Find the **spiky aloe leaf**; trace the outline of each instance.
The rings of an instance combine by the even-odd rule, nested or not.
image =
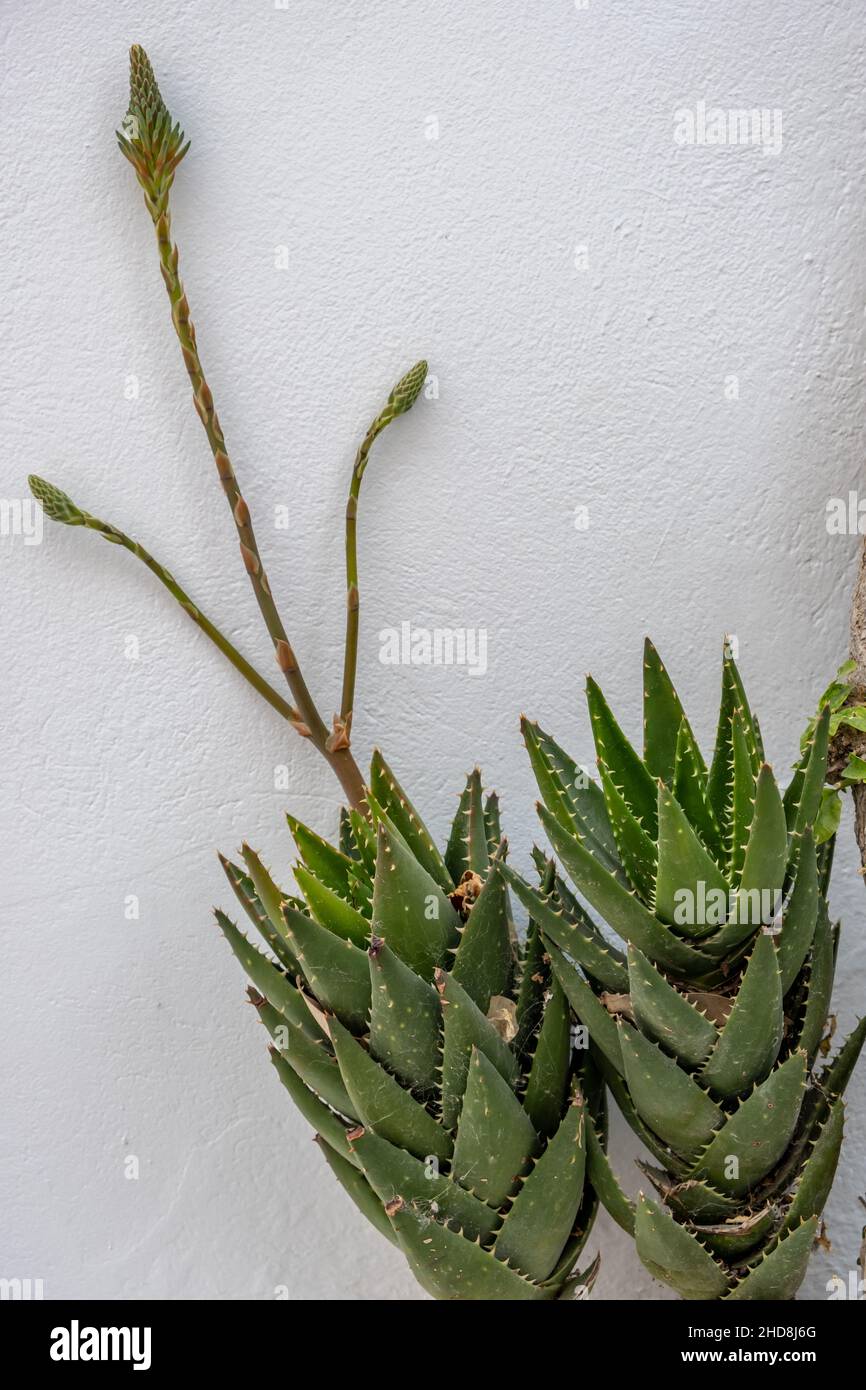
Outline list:
[[[681,1153],[694,1153],[703,1148],[723,1120],[723,1112],[706,1091],[684,1070],[654,1043],[628,1024],[620,1024],[620,1041],[625,1077],[633,1103],[644,1121],[667,1143]]]
[[[792,804],[792,816],[791,827],[792,837],[802,836],[807,827],[813,827],[817,818],[822,792],[826,779],[831,709],[826,704],[818,717],[812,737],[809,743],[802,778],[795,793],[796,797]]]
[[[398,1244],[396,1235],[380,1200],[361,1171],[317,1135],[320,1149],[329,1167],[344,1189],[358,1208],[377,1230],[394,1244]]]
[[[446,894],[452,892],[455,883],[430,833],[382,755],[377,748],[372,756],[370,788],[418,861]]]
[[[452,823],[444,857],[450,876],[455,884],[459,882],[469,867],[466,843],[466,828],[471,792],[471,780],[468,778],[458,800],[458,805]]]
[[[475,768],[469,775],[453,822],[445,855],[445,863],[454,883],[458,883],[466,872],[474,872],[483,876],[486,872],[490,858],[484,810],[484,801],[479,770]]]
[[[617,1025],[614,1019],[586,981],[552,942],[547,941],[547,949],[553,971],[580,1023],[584,1025],[594,1046],[599,1050],[618,1074],[622,1075],[624,1069]]]
[[[733,778],[728,824],[729,871],[734,882],[740,881],[743,870],[746,850],[755,811],[756,787],[756,777],[742,719],[737,709],[732,716]]]
[[[289,1021],[303,1027],[308,1021],[309,1015],[297,989],[282,971],[249,942],[227,915],[217,908],[215,914],[216,920],[229,945],[255,987],[279,1013]]]
[[[586,1129],[588,1177],[603,1206],[620,1227],[630,1235],[634,1236],[635,1214],[634,1204],[626,1197],[615,1175],[609,1159],[596,1132],[594,1124],[589,1120]]]
[[[813,1080],[804,1100],[791,1148],[773,1175],[772,1188],[775,1195],[783,1194],[800,1172],[810,1148],[836,1101],[843,1096],[866,1039],[866,1016],[850,1034],[834,1057]]]
[[[337,1061],[328,1047],[322,1041],[312,1041],[300,1028],[287,1025],[278,1043],[280,1054],[307,1087],[319,1095],[328,1106],[351,1120],[357,1121],[359,1117],[342,1079]]]
[[[340,808],[338,846],[340,853],[349,858],[356,860],[360,857],[358,845],[356,841],[350,818],[349,809],[344,806]]]
[[[716,1225],[699,1224],[692,1227],[693,1232],[713,1254],[723,1257],[727,1262],[739,1264],[758,1246],[765,1242],[775,1229],[778,1213],[774,1206],[767,1206],[758,1211],[741,1213]]]
[[[830,1005],[834,973],[833,937],[825,903],[821,902],[808,968],[806,987],[806,1003],[796,1046],[806,1053],[811,1065],[823,1036]]]
[[[353,1166],[358,1166],[358,1162],[347,1140],[347,1124],[303,1082],[298,1074],[276,1047],[270,1047],[269,1052],[277,1075],[303,1116],[328,1145]]]
[[[466,922],[462,929],[452,965],[451,972],[482,1011],[487,1013],[492,995],[505,995],[510,985],[514,961],[508,914],[508,901],[502,859],[500,855],[494,859],[483,888],[471,908]]]
[[[393,951],[421,978],[430,981],[436,968],[443,964],[448,950],[455,947],[459,938],[459,920],[451,904],[438,885],[402,842],[383,823],[378,828],[377,856],[373,903],[373,934],[385,939]]]
[[[372,997],[369,1022],[370,1052],[406,1085],[423,1094],[432,1092],[435,1088],[440,1059],[441,1039],[441,1013],[438,993],[432,986],[418,976],[379,938],[373,938],[369,951],[369,973]]]
[[[436,1220],[430,1220],[423,1210],[418,1211],[413,1204],[397,1201],[389,1208],[389,1216],[400,1244],[417,1280],[436,1299],[531,1301],[557,1297],[556,1293],[534,1283],[460,1232]]]
[[[349,857],[333,846],[293,816],[288,813],[286,818],[298,851],[309,873],[345,900],[350,898],[350,883],[353,870]]]
[[[806,1054],[794,1053],[777,1067],[764,1082],[759,1084],[717,1131],[696,1163],[693,1176],[705,1178],[722,1191],[738,1196],[744,1195],[775,1166],[784,1153],[794,1132],[802,1101],[806,1070]]]
[[[635,1237],[637,1253],[652,1274],[677,1290],[685,1300],[719,1299],[728,1287],[728,1280],[724,1269],[685,1227],[677,1223],[665,1209],[641,1194],[638,1199],[635,1217]]]
[[[801,1170],[791,1203],[782,1226],[785,1231],[795,1230],[801,1221],[820,1215],[828,1198],[838,1163],[843,1135],[845,1104],[842,1097],[838,1097],[830,1109],[830,1114],[812,1143],[809,1154]]]
[[[516,1034],[512,1046],[517,1058],[524,1060],[532,1038],[543,1016],[545,992],[550,978],[550,964],[541,935],[535,923],[531,918],[528,925],[515,1011]]]
[[[723,662],[722,691],[715,749],[709,775],[708,789],[709,799],[724,840],[730,845],[731,826],[734,790],[735,720],[739,728],[755,778],[762,758],[759,754],[759,738],[735,662],[726,649]]]
[[[368,1054],[358,1041],[336,1021],[332,1020],[330,1026],[332,1039],[340,1072],[356,1116],[362,1124],[389,1141],[399,1145],[419,1159],[431,1154],[443,1163],[451,1159],[452,1143],[445,1131],[419,1102],[388,1072]]]
[[[644,764],[652,776],[670,785],[673,779],[676,765],[678,737],[681,724],[687,723],[679,698],[655,647],[647,637],[644,644],[643,683]]]
[[[625,941],[633,943],[651,960],[687,977],[701,974],[711,968],[712,962],[693,947],[678,939],[660,923],[652,913],[599,865],[578,841],[566,835],[543,807],[539,807],[539,814],[552,845],[575,884],[587,900],[598,910]]]
[[[356,810],[352,808],[348,813],[348,817],[360,861],[368,877],[372,881],[375,871],[376,853],[376,835],[369,821]]]
[[[283,932],[278,932],[257,894],[251,878],[232,862],[220,855],[220,863],[238,900],[257,929],[279,962],[287,971],[294,972],[298,970],[298,963]]]
[[[468,1239],[489,1241],[500,1219],[497,1211],[462,1187],[451,1178],[440,1173],[437,1163],[418,1159],[369,1130],[361,1128],[349,1131],[349,1146],[354,1161],[360,1165],[371,1186],[385,1206],[399,1198],[411,1202],[418,1213],[427,1212],[430,1218],[455,1223]]]
[[[728,1098],[741,1094],[756,1081],[761,1081],[767,1076],[778,1057],[783,1034],[782,984],[775,947],[770,936],[759,933],[739,986],[733,1005],[712,1052],[700,1071],[700,1081],[721,1097]]]
[[[509,1086],[516,1084],[518,1070],[517,1059],[505,1041],[454,977],[439,969],[436,974],[436,985],[441,998],[443,1017],[443,1042],[440,1090],[442,1123],[450,1131],[456,1125],[465,1091],[472,1049],[480,1051],[491,1063]]]
[[[278,886],[256,852],[245,842],[242,846],[242,857],[255,891],[273,926],[278,933],[282,933],[284,929],[281,909],[282,903],[288,896]]]
[[[628,947],[628,987],[635,1020],[642,1032],[681,1060],[686,1066],[699,1067],[708,1057],[719,1037],[717,1028],[683,993],[673,987],[657,969],[633,946]]]
[[[815,931],[819,902],[816,853],[812,832],[808,828],[803,832],[797,856],[796,875],[777,944],[783,995],[787,994],[797,977],[810,950]]]
[[[846,1040],[830,1064],[823,1069],[818,1079],[818,1091],[829,1105],[838,1097],[843,1095],[857,1062],[866,1039],[866,1016],[864,1016]]]
[[[506,865],[504,873],[508,883],[517,898],[532,915],[533,919],[548,937],[569,954],[596,980],[607,989],[616,992],[628,990],[628,973],[621,953],[607,943],[585,913],[575,917],[567,915],[559,899],[551,894],[544,896],[530,886]]]
[[[539,1282],[550,1276],[573,1227],[583,1194],[586,1155],[584,1138],[585,1120],[582,1101],[574,1100],[547,1147],[523,1180],[495,1241],[493,1252],[506,1259],[529,1277]]]
[[[275,1009],[255,987],[247,985],[247,999],[256,1009],[259,1019],[271,1037],[278,1046],[283,1044],[289,1026],[286,1017]],[[311,1040],[320,1042],[328,1036],[314,1018],[312,1013],[303,1002],[299,991],[298,1002],[301,1007],[294,1025],[304,1031]]]
[[[724,861],[723,836],[709,797],[707,769],[690,727],[684,720],[680,725],[677,739],[676,758],[672,790],[674,796],[718,865],[722,865]]]
[[[759,766],[765,761],[763,744],[758,720],[751,711],[739,670],[733,657],[725,652],[728,677],[733,689],[737,711],[742,722],[754,774],[757,777]]]
[[[500,813],[500,806],[498,794],[492,791],[484,800],[484,817],[489,856],[491,860],[495,857],[497,850],[503,840]]]
[[[683,934],[700,937],[710,930],[705,922],[692,920],[698,913],[682,913],[683,904],[698,903],[700,896],[699,885],[703,884],[705,895],[714,892],[728,898],[728,883],[692,828],[684,812],[665,785],[660,782],[658,790],[658,861],[653,903],[656,914],[666,923],[676,923]]]
[[[495,1067],[477,1047],[473,1047],[454,1146],[452,1169],[456,1179],[490,1205],[500,1206],[511,1193],[540,1145],[531,1121],[510,1087]]]
[[[738,888],[737,905],[748,902],[749,894],[768,894],[775,900],[783,889],[788,851],[787,828],[782,800],[771,768],[764,763],[759,772],[755,796],[754,813],[745,850],[743,869]]]
[[[680,1178],[685,1178],[689,1168],[689,1162],[668,1146],[644,1123],[632,1101],[629,1090],[622,1076],[600,1055],[598,1059],[598,1063],[613,1097],[624,1119],[654,1157],[671,1173]]]
[[[667,1173],[638,1161],[638,1166],[649,1178],[656,1190],[673,1213],[690,1224],[704,1224],[736,1219],[740,1205],[735,1198],[719,1192],[708,1183],[693,1179],[673,1183]]]
[[[616,788],[633,815],[650,837],[656,834],[656,783],[616,721],[598,685],[590,676],[587,680],[587,701],[599,765],[603,764]]]
[[[558,981],[554,980],[530,1064],[523,1099],[523,1105],[537,1132],[543,1136],[551,1136],[558,1128],[570,1077],[572,1052],[569,1009],[567,999]]]
[[[727,1299],[735,1301],[785,1301],[794,1297],[804,1278],[818,1223],[818,1217],[812,1217],[794,1230],[787,1233],[774,1247],[749,1269],[748,1273],[726,1295]]]
[[[544,803],[566,831],[584,840],[588,849],[612,872],[619,870],[619,856],[615,838],[608,819],[603,792],[539,725],[522,717],[521,729]]]
[[[541,1285],[544,1290],[554,1290],[549,1296],[558,1298],[565,1301],[577,1298],[586,1299],[591,1293],[596,1282],[601,1265],[601,1257],[598,1253],[587,1269],[583,1271],[570,1272],[568,1277],[561,1280],[556,1273]]]
[[[316,997],[326,1009],[332,1012],[354,1033],[365,1031],[371,1003],[370,976],[366,953],[350,942],[284,903],[283,910],[288,938],[304,976]]]
[[[294,872],[297,883],[315,920],[324,925],[330,934],[338,936],[353,944],[357,948],[366,949],[371,930],[370,922],[351,902],[319,879],[302,865],[297,865]]]
[[[599,763],[599,773],[608,817],[616,842],[620,861],[632,888],[646,900],[651,900],[657,871],[657,856],[656,845],[631,810],[604,764]]]

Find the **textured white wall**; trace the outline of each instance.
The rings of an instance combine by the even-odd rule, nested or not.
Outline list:
[[[477,760],[502,794],[515,863],[525,868],[535,831],[532,781],[516,723],[525,707],[585,761],[592,760],[581,678],[590,666],[637,732],[642,635],[653,634],[705,739],[712,735],[722,632],[738,634],[742,669],[778,768],[792,761],[801,724],[843,652],[857,540],[826,535],[824,503],[862,479],[865,55],[857,0],[695,6],[686,0],[557,2],[350,3],[115,0],[113,4],[9,6],[3,22],[3,497],[21,498],[27,471],[40,471],[153,548],[266,672],[272,666],[168,320],[150,224],[112,133],[125,109],[127,45],[147,46],[168,102],[194,144],[175,187],[174,224],[205,365],[309,683],[330,710],[337,696],[342,617],[340,522],[354,444],[398,374],[424,353],[441,388],[381,440],[362,497],[363,636],[357,747],[379,740],[435,830],[444,833],[463,774]],[[325,768],[240,681],[136,562],[88,534],[51,528],[39,546],[2,536],[3,1090],[1,1275],[44,1278],[46,1296],[268,1297],[283,1283],[295,1297],[417,1298],[408,1270],[339,1192],[273,1075],[235,963],[208,917],[229,896],[214,853],[250,838],[288,875],[287,806],[325,832],[334,828],[338,794]],[[829,1273],[853,1267],[863,1215],[866,1068],[852,1088],[846,1147],[828,1215],[833,1252],[814,1257],[805,1294],[821,1299]],[[382,667],[376,633],[401,621],[488,629],[488,675]],[[699,102],[782,110],[782,150],[680,147],[673,139],[675,110]],[[836,996],[841,1029],[864,1008],[866,900],[845,826],[833,902],[846,919]],[[601,1218],[603,1298],[666,1297],[637,1264],[628,1241]],[[635,1189],[632,1142],[617,1126],[616,1163]],[[274,505],[289,506],[291,533],[273,529]],[[289,766],[291,792],[274,790],[274,766]],[[139,1181],[123,1176],[128,1154],[140,1159]],[[124,918],[129,894],[140,898],[140,920]]]

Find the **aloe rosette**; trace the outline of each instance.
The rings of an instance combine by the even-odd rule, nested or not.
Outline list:
[[[280,1079],[313,1129],[327,1163],[362,1213],[405,1254],[417,1279],[436,1299],[551,1300],[588,1292],[598,1261],[582,1274],[575,1271],[598,1205],[585,1176],[588,1133],[605,1135],[604,1088],[587,1056],[575,1070],[568,1003],[533,924],[521,945],[511,923],[496,796],[484,797],[477,770],[468,778],[445,854],[441,853],[379,753],[373,759],[367,797],[370,819],[355,811],[343,812],[339,847],[288,817],[300,859],[294,872],[301,897],[288,896],[276,886],[257,854],[244,845],[241,864],[222,860],[229,882],[267,948],[254,946],[223,911],[216,911],[218,924],[251,981],[250,997],[272,1038],[271,1057]]]
[[[524,736],[542,798],[538,810],[549,840],[577,895],[555,870],[547,892],[532,889],[507,867],[502,872],[538,924],[556,978],[584,1026],[611,1092],[654,1161],[639,1165],[649,1182],[634,1204],[626,1198],[589,1123],[588,1172],[601,1200],[634,1240],[644,1266],[687,1299],[784,1300],[794,1296],[804,1276],[841,1150],[845,1087],[864,1041],[864,1019],[831,1062],[815,1067],[828,1049],[826,1033],[838,938],[826,904],[834,838],[815,833],[826,778],[830,708],[821,709],[784,796],[764,758],[761,735],[733,659],[726,651],[714,757],[707,767],[666,670],[648,641],[644,661],[643,757],[629,743],[593,679],[588,680],[587,697],[600,777],[596,783],[535,723],[524,722]],[[622,939],[622,947],[610,943],[586,904]]]

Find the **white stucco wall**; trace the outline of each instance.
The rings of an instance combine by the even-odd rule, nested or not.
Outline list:
[[[857,538],[827,536],[825,501],[862,483],[865,49],[857,0],[698,6],[683,0],[524,3],[272,0],[8,5],[3,22],[2,497],[22,498],[26,473],[41,472],[148,544],[267,673],[273,668],[171,331],[148,218],[112,134],[125,110],[127,45],[148,48],[167,100],[193,142],[174,194],[174,223],[204,363],[308,682],[329,712],[337,698],[342,631],[341,516],[354,446],[396,377],[425,354],[440,390],[379,442],[361,503],[362,657],[355,736],[360,751],[379,741],[437,834],[444,834],[463,775],[477,760],[501,794],[515,864],[526,869],[535,828],[533,784],[516,722],[526,708],[587,763],[592,756],[581,681],[590,667],[638,735],[642,636],[652,633],[705,740],[712,738],[722,633],[738,635],[742,670],[778,769],[792,762],[801,725],[843,653]],[[286,878],[292,856],[283,810],[332,831],[338,802],[329,772],[243,684],[132,558],[85,533],[48,528],[41,546],[3,535],[2,806],[2,1275],[44,1279],[46,1296],[267,1297],[419,1298],[404,1262],[354,1213],[274,1078],[235,963],[209,919],[211,903],[231,904],[215,854],[249,837]],[[845,1151],[827,1217],[833,1252],[814,1256],[804,1295],[822,1299],[830,1273],[852,1269],[863,1219],[866,1068],[852,1085]],[[487,629],[488,674],[383,667],[377,659],[379,629],[402,622]],[[833,899],[845,922],[835,1002],[842,1032],[864,1008],[866,899],[845,825]],[[675,110],[699,103],[782,111],[781,150],[676,144]],[[668,1297],[639,1266],[629,1242],[602,1217],[601,1298]],[[634,1145],[618,1123],[614,1157],[634,1192]],[[290,532],[274,528],[274,506],[289,507]],[[276,765],[289,767],[290,792],[274,789]]]

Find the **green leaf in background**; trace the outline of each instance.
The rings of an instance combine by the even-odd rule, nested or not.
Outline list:
[[[822,797],[814,828],[815,844],[819,845],[830,839],[837,831],[840,823],[842,806],[842,798],[840,793],[832,788],[825,787],[822,792]],[[866,763],[863,763],[864,776],[866,776]]]

